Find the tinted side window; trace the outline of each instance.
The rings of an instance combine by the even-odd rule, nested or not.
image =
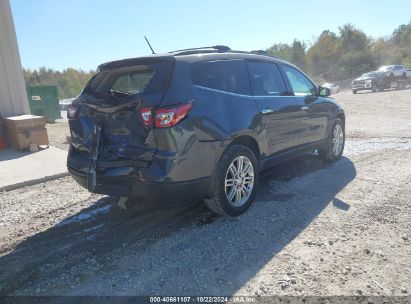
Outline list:
[[[221,61],[199,62],[193,64],[191,70],[191,76],[193,84],[213,89],[234,93],[246,95],[250,95],[250,86],[247,69],[243,60],[219,60]]]
[[[296,69],[289,66],[283,65],[282,66],[284,71],[286,75],[289,80],[294,93],[294,95],[299,96],[316,95],[316,89],[313,83],[302,73]]]
[[[273,96],[286,95],[286,87],[284,81],[278,68],[276,64],[269,63],[265,62],[253,62],[251,60],[248,64],[249,71],[252,83],[252,90],[254,96]]]

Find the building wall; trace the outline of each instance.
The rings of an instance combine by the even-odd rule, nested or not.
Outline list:
[[[16,36],[9,0],[0,0],[0,114],[4,117],[26,114],[30,113],[25,85]]]

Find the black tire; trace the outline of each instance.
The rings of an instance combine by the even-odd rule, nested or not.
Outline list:
[[[228,147],[216,166],[212,179],[212,184],[214,191],[213,196],[205,200],[206,205],[214,212],[220,215],[236,216],[241,214],[248,209],[254,200],[259,180],[259,164],[253,152],[247,147],[240,145],[233,145]],[[251,163],[253,168],[254,182],[251,193],[246,201],[239,206],[235,206],[228,200],[225,189],[225,180],[228,173],[229,167],[235,159],[241,156],[246,157]]]
[[[345,128],[344,124],[341,119],[337,118],[332,128],[328,137],[327,138],[325,145],[318,150],[320,157],[324,160],[330,162],[334,162],[340,159],[343,153],[345,144]],[[334,154],[333,147],[334,131],[337,125],[339,125],[342,129],[343,140],[341,150],[338,154]]]
[[[373,93],[374,92],[377,92],[378,90],[378,88],[376,84],[373,84],[371,89]]]
[[[402,78],[406,78],[406,74],[405,71],[402,75]]]
[[[357,94],[357,90],[352,90],[352,92],[353,94]]]

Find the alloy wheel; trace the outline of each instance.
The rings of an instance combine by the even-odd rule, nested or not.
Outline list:
[[[338,156],[341,152],[343,147],[344,139],[344,135],[342,127],[340,124],[336,124],[333,131],[332,142],[332,149],[334,156]]]
[[[243,156],[239,156],[231,162],[226,174],[225,181],[225,192],[227,199],[229,203],[236,207],[241,206],[246,203],[250,196],[252,192],[254,185],[254,169],[251,161],[247,157]]]

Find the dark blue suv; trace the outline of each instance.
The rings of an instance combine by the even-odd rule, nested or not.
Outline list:
[[[331,98],[329,90],[316,85],[300,70],[292,64],[259,52],[234,51],[224,46],[211,47],[185,50],[111,62],[99,66],[98,71],[69,109],[68,114],[72,140],[67,162],[68,168],[75,180],[92,192],[149,201],[158,201],[203,198],[210,209],[219,214],[235,216],[245,211],[253,201],[259,181],[259,172],[282,161],[316,150],[326,161],[337,161],[343,153],[345,138],[345,115],[340,105]]]

